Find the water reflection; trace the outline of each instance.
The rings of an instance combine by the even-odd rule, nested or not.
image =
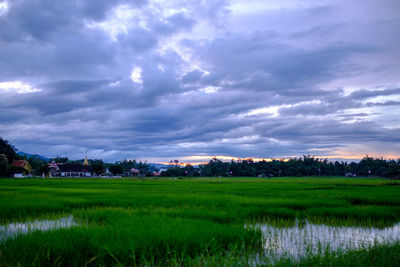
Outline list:
[[[73,226],[77,226],[79,225],[74,219],[72,215],[70,216],[61,218],[57,220],[36,220],[31,222],[17,223],[12,223],[5,225],[0,225],[0,242],[4,242],[5,240],[14,238],[21,234],[26,234],[30,233],[34,231],[45,231],[63,228],[68,228]]]
[[[265,239],[265,251],[263,256],[277,259],[284,256],[297,260],[304,256],[311,255],[327,251],[344,251],[352,249],[367,248],[372,245],[377,244],[391,243],[400,240],[400,223],[393,226],[382,229],[371,227],[368,228],[364,227],[329,226],[320,224],[313,224],[307,221],[303,225],[297,222],[295,226],[288,228],[281,228],[265,224],[256,226],[261,229]]]

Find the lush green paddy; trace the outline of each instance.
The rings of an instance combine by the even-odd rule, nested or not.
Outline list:
[[[226,266],[243,265],[309,265],[351,266],[355,264],[376,266],[400,264],[400,242],[378,243],[351,250],[333,252],[321,251],[307,255],[298,260],[282,257],[280,261],[257,260],[253,258],[265,250],[265,237],[259,228],[253,226],[263,223],[277,227],[292,227],[302,222],[314,225],[323,224],[333,226],[360,226],[381,229],[395,225],[400,219],[400,184],[381,179],[369,179],[327,178],[281,178],[277,179],[245,178],[150,179],[141,180],[121,179],[116,180],[100,179],[0,179],[0,223],[3,227],[43,220],[56,220],[72,216],[75,223],[70,227],[45,230],[31,229],[28,234],[19,233],[12,238],[0,237],[0,266],[53,265],[73,266],[92,265],[99,266],[122,265],[132,266],[139,265]]]

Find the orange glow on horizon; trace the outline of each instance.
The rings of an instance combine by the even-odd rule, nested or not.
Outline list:
[[[207,156],[201,155],[203,156],[189,156],[180,158],[180,161],[176,163],[174,162],[157,162],[155,163],[173,166],[186,166],[187,164],[194,165],[202,165],[206,164],[211,160],[215,158],[224,162],[228,162],[232,160],[235,161],[251,160],[254,162],[258,162],[263,161],[270,162],[274,160],[283,161],[287,162],[291,159],[297,158],[301,158],[304,156],[289,156],[282,158],[262,158],[250,157],[244,158],[228,156]],[[341,160],[339,159],[348,160],[360,160],[367,156],[375,158],[381,158],[389,160],[395,160],[400,159],[400,155],[388,155],[382,156],[374,153],[368,154],[353,154],[342,152],[340,152],[336,155],[327,155],[323,156],[309,155],[312,157],[319,159],[336,159]]]
[[[254,161],[255,162],[265,161],[270,162],[274,160],[285,161],[289,161],[290,158],[252,158],[250,157],[244,158],[225,156],[189,156],[181,158],[182,161],[176,162],[178,163],[172,162],[157,162],[155,163],[173,166],[177,165],[182,166],[186,166],[187,164],[194,165],[202,165],[206,164],[211,160],[216,158],[217,159],[226,162],[233,160],[235,161],[250,160]]]
[[[315,156],[315,158],[330,159],[341,159],[356,160],[360,160],[367,156],[369,157],[376,158],[382,158],[388,160],[395,160],[400,159],[400,155],[384,155],[384,156],[376,154],[338,154],[340,155],[335,155],[319,156]]]
[[[215,158],[216,159],[223,161],[228,161],[235,160],[233,161],[251,160],[255,162],[265,161],[270,162],[274,160],[278,160],[287,161],[290,159],[286,158],[265,158],[247,157],[243,158],[230,156],[187,156],[189,157],[184,157],[183,160],[189,160],[187,161],[198,160],[204,160],[208,161]]]
[[[176,163],[172,162],[173,163],[169,162],[155,162],[158,164],[168,165],[173,166],[177,165],[178,166],[186,166],[187,164],[194,165],[203,165],[209,163],[207,162],[180,162]]]

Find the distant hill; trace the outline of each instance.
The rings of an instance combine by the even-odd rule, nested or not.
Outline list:
[[[44,161],[50,161],[51,159],[44,156],[39,155],[35,154],[31,154],[23,152],[24,151],[20,151],[16,153],[21,156],[26,156],[27,158],[36,157]]]

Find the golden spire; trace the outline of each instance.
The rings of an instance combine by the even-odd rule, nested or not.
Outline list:
[[[88,160],[87,159],[87,152],[85,152],[85,159],[83,165],[88,166],[89,164]]]

